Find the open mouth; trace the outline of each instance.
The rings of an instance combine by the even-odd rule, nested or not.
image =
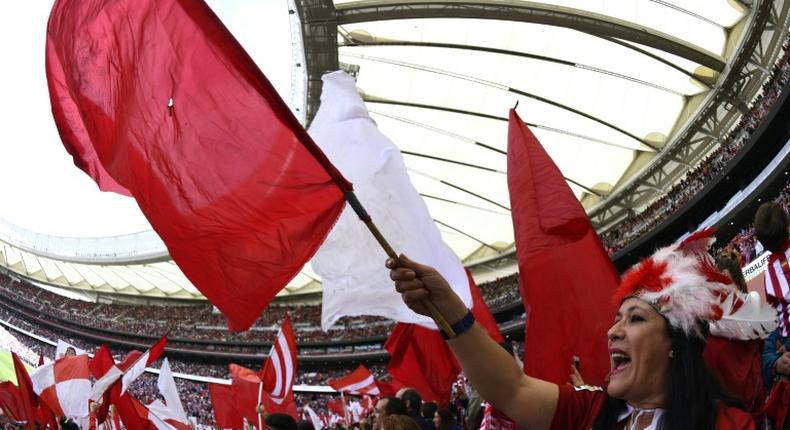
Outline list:
[[[622,351],[618,350],[611,350],[610,355],[612,363],[612,374],[618,373],[622,371],[630,364],[631,360],[630,356]]]

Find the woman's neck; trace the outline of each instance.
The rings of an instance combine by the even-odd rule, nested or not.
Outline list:
[[[631,401],[627,400],[626,403],[632,407],[636,409],[648,410],[653,409],[663,409],[665,403],[662,395],[651,398],[647,398],[639,401]]]

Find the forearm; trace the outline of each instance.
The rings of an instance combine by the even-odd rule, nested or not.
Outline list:
[[[486,401],[512,418],[522,427],[533,429],[545,429],[550,426],[558,396],[558,389],[556,385],[525,375],[510,355],[500,346],[492,340],[484,329],[476,323],[471,329],[448,342],[472,385]]]

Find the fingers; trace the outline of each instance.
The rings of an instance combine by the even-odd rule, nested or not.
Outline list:
[[[412,270],[407,268],[399,267],[401,268],[392,269],[390,272],[390,278],[394,281],[398,282],[399,281],[411,281],[417,278],[416,273]]]
[[[408,307],[413,307],[419,304],[420,302],[429,298],[429,292],[424,288],[419,289],[415,289],[402,292],[402,298]]]
[[[421,264],[411,260],[404,254],[400,254],[399,261],[401,267],[405,267],[411,269],[416,272],[417,276],[423,276],[436,273],[436,271],[433,267]]]

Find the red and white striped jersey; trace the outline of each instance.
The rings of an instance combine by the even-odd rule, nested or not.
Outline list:
[[[787,260],[790,259],[790,242],[787,242],[781,250],[774,253],[769,257],[768,264],[765,275],[765,287],[766,299],[776,309],[778,314],[779,326],[782,336],[788,337],[790,328],[790,265]]]

